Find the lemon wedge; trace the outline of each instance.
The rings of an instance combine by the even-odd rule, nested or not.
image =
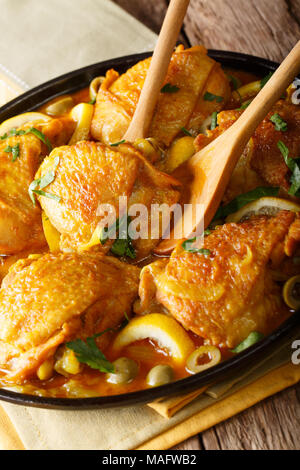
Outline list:
[[[175,363],[182,364],[195,348],[194,344],[186,332],[175,319],[166,315],[157,313],[153,313],[147,315],[134,318],[129,323],[119,334],[115,340],[113,346],[113,350],[119,350],[131,343],[136,341],[148,338],[156,341],[159,345],[161,347],[168,350]]]
[[[43,210],[42,215],[42,222],[44,234],[50,250],[50,252],[58,252],[60,249],[60,234],[52,224],[47,216]]]
[[[47,122],[53,119],[45,114],[37,112],[27,112],[29,113],[20,114],[4,121],[0,126],[0,136],[1,136],[9,132],[10,130],[14,129],[18,129],[23,126],[27,124],[36,122],[37,121],[43,122]]]
[[[275,197],[263,197],[245,205],[241,209],[234,213],[229,215],[226,219],[226,223],[230,223],[232,222],[236,223],[253,215],[275,215],[278,211],[283,210],[287,210],[296,212],[300,212],[300,205],[292,201],[281,198]]]
[[[94,110],[94,106],[90,104],[86,103],[81,103],[72,108],[70,115],[73,120],[77,122],[76,128],[69,142],[69,145],[73,145],[77,142],[87,139],[89,135],[91,123],[93,115]]]

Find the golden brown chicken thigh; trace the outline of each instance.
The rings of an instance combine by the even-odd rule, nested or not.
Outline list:
[[[0,368],[7,373],[6,378],[10,380],[21,381],[32,374],[44,360],[52,356],[59,345],[72,338],[85,337],[119,325],[124,317],[124,312],[131,312],[131,305],[137,295],[139,275],[139,269],[119,261],[111,257],[106,257],[100,254],[47,254],[33,259],[20,260],[13,266],[3,282],[0,292]],[[108,343],[105,335],[98,339],[101,347]]]
[[[124,144],[114,148],[100,143],[83,141],[72,146],[58,147],[44,161],[39,170],[37,177],[44,176],[54,169],[54,162],[59,162],[55,168],[55,179],[44,189],[48,193],[60,198],[59,202],[50,198],[39,196],[40,204],[53,225],[61,235],[60,240],[60,246],[63,251],[84,250],[89,248],[91,239],[97,233],[96,245],[99,250],[107,252],[111,246],[109,241],[101,246],[99,236],[98,225],[103,220],[103,216],[99,211],[99,205],[108,204],[115,209],[116,216],[119,217],[119,202],[121,197],[127,198],[128,210],[134,204],[144,204],[150,210],[152,203],[164,203],[171,205],[179,199],[179,193],[172,187],[180,185],[174,178],[158,171],[135,149],[130,144]],[[139,239],[134,242],[139,258],[146,256],[156,244],[157,240],[153,239],[143,240]]]
[[[183,46],[179,46],[173,54],[165,81],[165,92],[160,93],[156,108],[148,134],[162,144],[169,146],[174,138],[184,127],[195,133],[199,132],[204,119],[214,111],[220,111],[224,106],[230,95],[229,83],[219,64],[207,56],[205,48],[201,46],[197,46],[184,50]],[[151,57],[136,64],[121,76],[114,70],[108,71],[98,93],[91,130],[93,138],[108,144],[120,141],[123,137],[133,116],[150,63]],[[206,91],[219,97],[217,102],[214,98],[210,101],[202,99]]]
[[[155,302],[160,304],[165,308],[187,329],[206,339],[213,345],[232,348],[242,341],[254,330],[267,335],[288,316],[288,310],[282,299],[280,287],[273,281],[270,269],[273,253],[277,251],[276,260],[281,262],[287,253],[291,256],[291,250],[284,254],[284,241],[292,237],[288,230],[295,224],[292,233],[297,233],[298,219],[293,212],[282,211],[275,217],[254,217],[240,224],[226,224],[217,228],[204,239],[205,254],[188,252],[180,244],[169,260],[159,261],[144,268],[141,275],[140,294],[141,300],[136,309],[138,314],[155,310]],[[280,257],[277,249],[280,248]]]

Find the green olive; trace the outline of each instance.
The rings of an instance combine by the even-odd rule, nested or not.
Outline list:
[[[113,362],[114,368],[114,373],[110,373],[106,374],[106,381],[110,383],[117,384],[123,384],[128,383],[134,379],[138,373],[139,369],[137,363],[131,359],[126,357],[121,357]]]
[[[74,106],[74,102],[72,97],[70,96],[65,96],[51,104],[46,108],[46,113],[50,115],[57,116],[61,115],[69,111]]]
[[[165,365],[161,364],[154,367],[150,370],[147,376],[146,380],[148,385],[152,387],[156,387],[162,385],[172,382],[174,378],[174,373],[173,369],[169,365]]]
[[[219,363],[221,359],[221,355],[220,351],[217,347],[208,345],[206,346],[202,346],[196,349],[188,358],[186,364],[186,368],[189,373],[194,374],[201,372],[206,369],[210,368]],[[203,364],[203,357],[208,356],[210,360]]]
[[[283,297],[285,302],[288,306],[289,307],[296,310],[300,307],[300,275],[296,275],[291,278],[284,284],[283,291]]]
[[[106,77],[101,76],[97,76],[99,77],[94,78],[90,84],[89,91],[90,96],[91,100],[92,100],[96,99],[98,92],[99,89],[101,85],[105,78]]]

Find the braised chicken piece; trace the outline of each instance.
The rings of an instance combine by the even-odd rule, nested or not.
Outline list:
[[[59,345],[73,338],[84,338],[117,326],[121,323],[125,312],[130,313],[132,303],[137,295],[139,276],[139,269],[119,261],[111,257],[106,257],[100,254],[48,254],[19,261],[14,265],[4,280],[0,292],[0,368],[6,371],[6,378],[15,382],[23,380],[34,373],[39,365],[54,354]],[[105,334],[97,339],[97,344],[103,348],[109,340],[109,335]]]
[[[58,147],[45,159],[36,176],[37,178],[45,176],[51,171],[55,171],[55,179],[44,190],[52,196],[59,197],[60,201],[54,200],[50,197],[39,196],[40,204],[53,225],[61,235],[60,240],[60,247],[62,251],[85,250],[96,244],[99,250],[106,252],[111,248],[111,239],[101,245],[100,240],[101,231],[99,228],[105,216],[99,209],[100,205],[108,205],[115,209],[116,217],[121,218],[119,211],[119,202],[121,197],[127,201],[129,212],[134,204],[143,204],[149,209],[148,213],[151,218],[151,204],[160,204],[164,203],[170,206],[178,200],[179,192],[172,188],[180,184],[172,177],[158,171],[135,149],[130,144],[124,144],[114,148],[100,143],[83,141],[71,146]],[[133,243],[139,259],[147,256],[157,243],[158,239],[151,239],[146,232],[143,239],[136,239]]]
[[[28,188],[43,158],[48,152],[47,146],[34,134],[30,133],[25,135],[14,135],[0,141],[0,223],[0,254],[14,254],[27,249],[34,250],[46,245],[41,222],[41,210],[33,205],[28,193]],[[65,143],[72,134],[74,123],[67,119],[63,120],[53,119],[49,123],[35,126],[50,140],[53,145]]]
[[[153,137],[161,144],[169,146],[174,138],[185,128],[196,134],[200,131],[203,121],[214,111],[219,111],[223,108],[230,96],[229,82],[221,68],[215,61],[207,56],[205,47],[197,46],[184,50],[183,46],[179,46],[173,54],[163,88],[160,94],[149,132],[149,137]],[[134,66],[121,76],[114,70],[109,70],[99,90],[91,130],[93,138],[108,144],[120,141],[123,137],[133,116],[150,63],[151,58],[147,58]],[[216,98],[205,101],[203,98],[207,91]]]
[[[232,175],[229,185],[226,190],[224,197],[224,202],[228,202],[239,194],[243,193],[262,185],[279,186],[286,197],[290,186],[290,170],[286,164],[283,156],[277,145],[278,141],[282,141],[288,149],[290,158],[298,158],[300,154],[300,113],[299,106],[294,105],[283,100],[280,100],[257,128],[241,157]],[[229,110],[218,113],[218,127],[211,131],[207,131],[207,135],[203,134],[198,135],[195,141],[196,151],[200,150],[226,130],[239,118],[243,111],[241,110]],[[275,126],[270,119],[274,114],[278,114],[287,125],[287,129],[283,131],[276,130]]]
[[[136,308],[137,313],[147,313],[155,308],[155,304],[159,303],[187,329],[206,339],[213,345],[232,348],[241,342],[254,330],[267,335],[286,318],[289,312],[282,299],[281,288],[273,281],[271,268],[279,267],[286,255],[290,255],[300,241],[299,220],[293,212],[281,211],[275,217],[257,216],[239,224],[226,224],[215,229],[204,240],[204,252],[197,252],[186,251],[180,243],[169,260],[160,260],[144,268],[141,275],[140,294],[141,299]],[[290,242],[293,237],[293,250]]]

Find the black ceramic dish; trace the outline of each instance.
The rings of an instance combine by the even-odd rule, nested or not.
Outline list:
[[[120,395],[77,399],[39,397],[0,389],[0,400],[22,405],[53,409],[67,409],[74,410],[124,406],[149,402],[160,397],[190,392],[208,384],[218,382],[247,369],[280,347],[283,342],[294,336],[300,324],[300,311],[290,317],[283,325],[266,338],[243,352],[203,372],[160,387]],[[0,122],[21,113],[37,109],[46,102],[57,96],[77,91],[87,86],[94,77],[105,74],[106,70],[113,68],[122,73],[137,62],[149,56],[151,53],[143,53],[119,58],[95,64],[58,77],[27,92],[0,108]],[[244,54],[222,51],[210,50],[209,55],[226,67],[241,69],[263,77],[277,68],[278,64],[267,60]]]

